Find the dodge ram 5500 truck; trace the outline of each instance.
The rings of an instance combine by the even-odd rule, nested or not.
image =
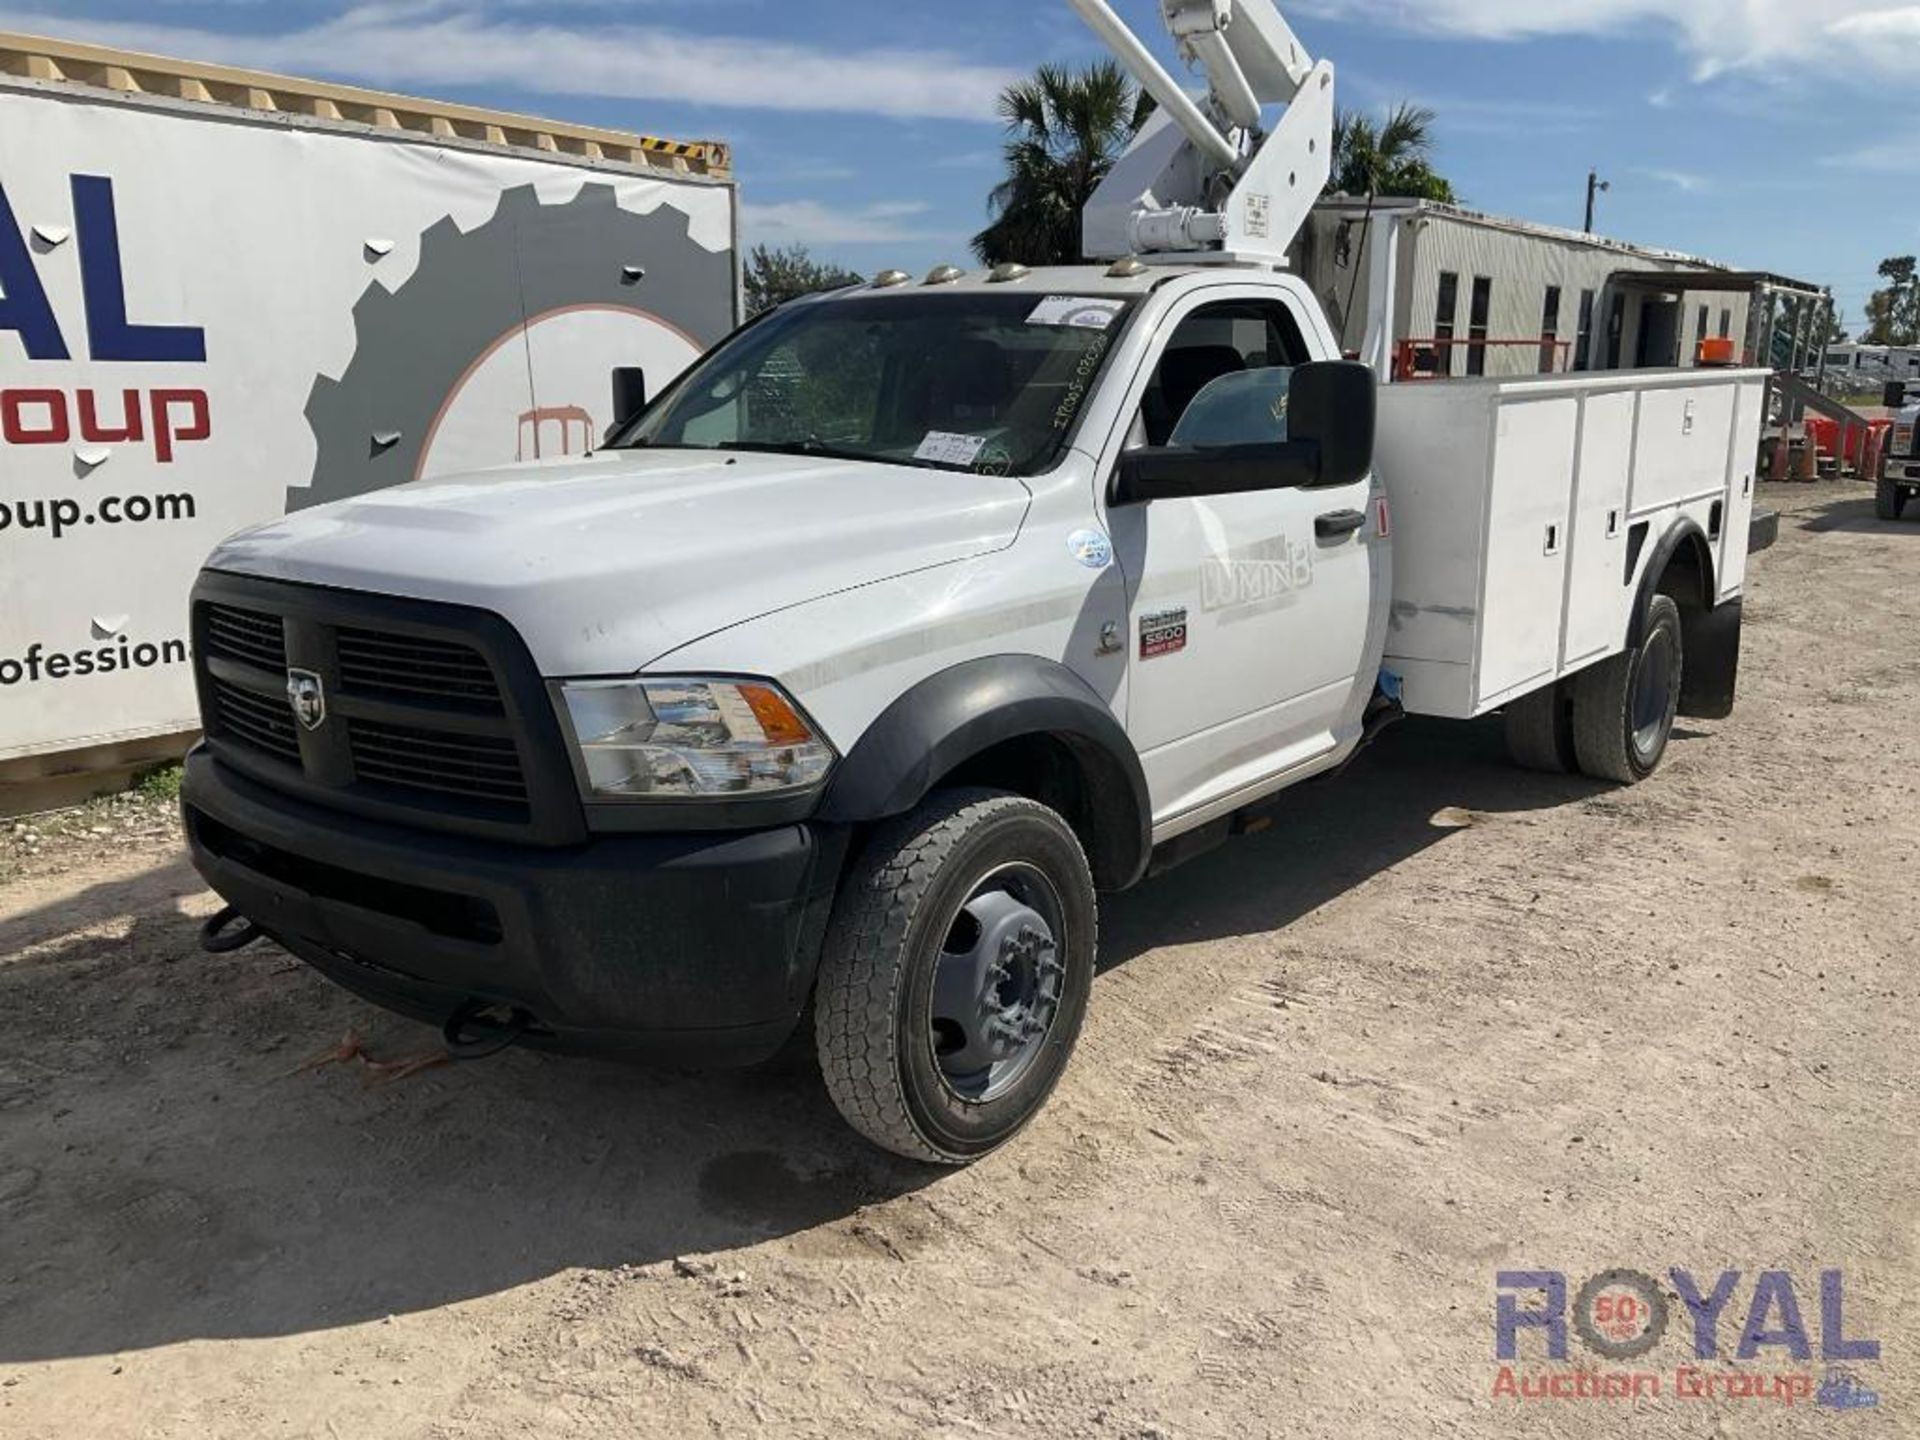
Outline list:
[[[879,1146],[930,1162],[965,1163],[1004,1143],[1040,1109],[1067,1065],[1093,988],[1098,896],[1207,847],[1288,786],[1334,771],[1403,710],[1465,719],[1500,711],[1522,762],[1634,783],[1659,765],[1677,713],[1724,716],[1732,707],[1764,374],[1680,371],[1392,386],[1346,360],[1309,289],[1274,256],[1324,181],[1331,93],[1264,0],[1208,7],[1230,30],[1177,30],[1227,91],[1200,112],[1125,35],[1100,0],[1075,0],[1160,91],[1164,106],[1088,217],[1089,247],[1111,267],[901,275],[783,307],[735,334],[639,411],[595,456],[438,479],[305,512],[223,544],[198,582],[192,624],[207,739],[189,758],[183,808],[197,866],[233,908],[209,927],[216,948],[267,936],[375,1002],[442,1024],[457,1054],[518,1042],[711,1064],[762,1060],[808,1025],[833,1100]],[[1237,77],[1308,125],[1259,138],[1230,125]],[[1216,212],[1141,198],[1149,191],[1226,200]]]

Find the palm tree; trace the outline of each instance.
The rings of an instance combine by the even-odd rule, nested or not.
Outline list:
[[[982,263],[1071,264],[1081,259],[1081,214],[1089,199],[1152,112],[1154,105],[1116,62],[1106,61],[1080,72],[1048,64],[1030,79],[1010,86],[1000,96],[998,108],[1012,135],[1004,149],[1008,176],[993,191],[989,202],[994,221],[971,242]]]
[[[1452,203],[1456,200],[1452,185],[1433,170],[1431,163],[1435,111],[1404,101],[1379,122],[1362,113],[1343,111],[1336,115],[1332,174],[1328,193],[1405,197]]]

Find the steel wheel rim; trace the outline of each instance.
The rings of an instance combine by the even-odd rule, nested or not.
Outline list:
[[[1635,747],[1642,756],[1651,755],[1659,745],[1669,720],[1674,694],[1673,660],[1675,655],[1674,640],[1670,632],[1663,628],[1656,629],[1648,639],[1640,657],[1636,672],[1631,718]]]
[[[941,930],[925,1030],[940,1081],[953,1097],[967,1104],[989,1104],[1017,1086],[1040,1060],[1059,1015],[1065,987],[1065,908],[1056,885],[1037,867],[1024,861],[996,867],[974,883]]]

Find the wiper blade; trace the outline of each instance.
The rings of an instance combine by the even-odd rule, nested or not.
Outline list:
[[[809,436],[806,440],[786,442],[733,441],[717,443],[713,448],[721,451],[755,453],[816,456],[826,458],[875,463],[885,463],[882,458],[867,452],[831,446]]]

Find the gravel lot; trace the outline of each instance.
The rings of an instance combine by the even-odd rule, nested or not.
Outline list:
[[[0,1437],[82,1437],[941,1436],[1805,1435],[1826,1427],[1920,1436],[1920,1114],[1914,1106],[1920,1011],[1912,873],[1920,848],[1920,525],[1880,526],[1861,486],[1780,487],[1784,537],[1753,580],[1742,709],[1730,723],[1686,727],[1660,777],[1629,793],[1507,769],[1497,728],[1406,724],[1341,781],[1297,792],[1273,829],[1105,904],[1105,968],[1079,1058],[1048,1115],[1014,1147],[967,1173],[935,1175],[868,1152],[842,1128],[804,1062],[732,1077],[669,1075],[522,1054],[388,1079],[359,1060],[302,1068],[353,1031],[379,1061],[431,1056],[435,1037],[349,999],[270,946],[219,959],[198,953],[193,920],[213,908],[181,855],[163,799],[130,799],[0,837]],[[1881,1340],[1882,1359],[1855,1367],[1881,1404],[1846,1415],[1750,1399],[1525,1402],[1494,1395],[1495,1272],[1548,1269],[1582,1279],[1610,1267],[1743,1274],[1721,1333],[1730,1351],[1758,1271],[1790,1271],[1816,1348],[1810,1366],[1768,1350],[1746,1370],[1819,1372],[1819,1271],[1845,1270],[1847,1333]],[[1679,1309],[1648,1370],[1690,1364],[1688,1319]]]

